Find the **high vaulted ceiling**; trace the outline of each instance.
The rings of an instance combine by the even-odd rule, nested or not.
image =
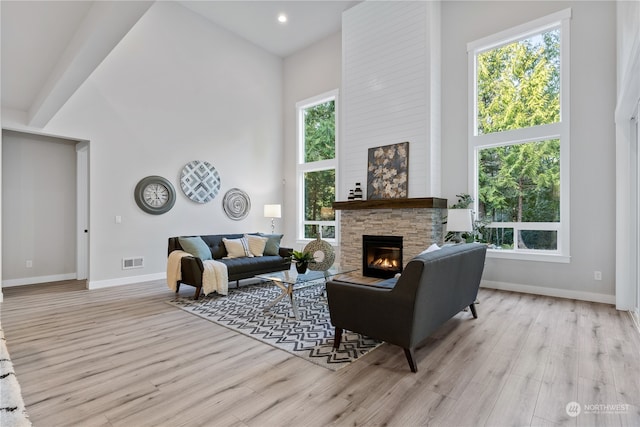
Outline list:
[[[360,2],[358,1],[336,1],[332,0],[316,1],[304,0],[300,1],[179,1],[182,5],[201,15],[212,22],[236,34],[278,56],[285,57],[304,47],[322,38],[338,31],[341,27],[341,16],[343,11]],[[277,18],[281,12],[287,15],[288,21],[284,24],[278,23]]]
[[[1,22],[1,109],[26,112],[28,126],[43,127],[66,101],[152,5],[154,1],[15,1],[1,0],[0,4]],[[182,5],[213,23],[280,57],[285,57],[339,30],[342,12],[360,1],[237,1],[176,1]],[[282,25],[276,19],[281,12],[287,15],[289,21]]]

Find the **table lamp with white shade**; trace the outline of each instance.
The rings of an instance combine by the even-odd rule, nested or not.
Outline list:
[[[467,232],[472,232],[473,228],[472,209],[448,209],[447,220],[447,232],[452,232],[455,236],[450,240],[456,243],[462,243],[463,241],[460,233]]]
[[[264,217],[269,218],[271,218],[271,233],[273,234],[275,229],[275,225],[274,222],[275,218],[281,218],[281,205],[279,204],[266,204],[268,205],[264,205]]]

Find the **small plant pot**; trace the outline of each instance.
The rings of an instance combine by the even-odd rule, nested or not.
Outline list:
[[[303,262],[301,263],[297,263],[295,264],[298,274],[304,274],[307,272],[308,264],[309,263]]]

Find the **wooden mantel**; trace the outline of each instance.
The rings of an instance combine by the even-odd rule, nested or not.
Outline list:
[[[427,198],[381,199],[354,201],[346,201],[334,202],[332,206],[336,210],[351,210],[374,209],[390,209],[413,208],[447,208],[447,199],[429,197]]]

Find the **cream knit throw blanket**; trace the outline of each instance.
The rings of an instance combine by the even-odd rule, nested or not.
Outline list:
[[[225,264],[215,260],[203,260],[204,270],[202,280],[202,289],[205,295],[215,291],[221,295],[228,295],[228,272]],[[181,278],[181,261],[182,257],[192,255],[183,251],[178,250],[170,252],[167,263],[167,284],[170,289],[175,292],[177,288],[177,283]]]

